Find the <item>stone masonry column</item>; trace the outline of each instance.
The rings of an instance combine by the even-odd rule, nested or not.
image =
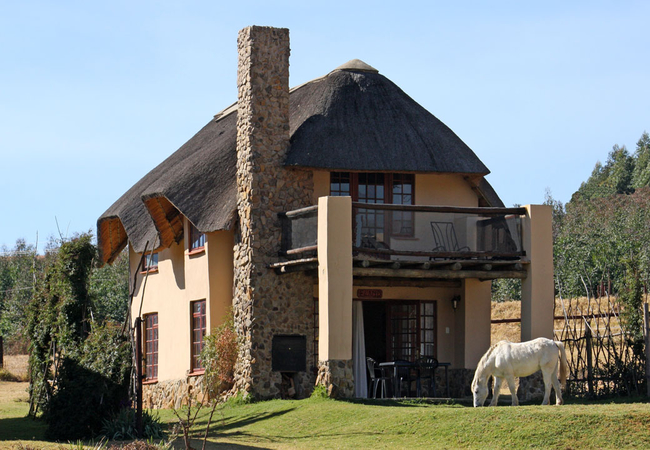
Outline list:
[[[352,352],[352,298],[353,294],[352,253],[352,206],[350,197],[320,197],[318,205],[318,246],[319,306],[319,369],[316,384],[324,385],[331,397],[349,398],[354,396],[354,386]]]
[[[285,169],[283,165],[290,144],[289,111],[289,29],[252,26],[241,30],[238,37],[237,175],[237,194],[238,228],[236,232],[234,254],[233,313],[236,328],[241,340],[239,356],[235,371],[235,388],[259,398],[277,397],[280,393],[281,374],[272,371],[271,356],[273,335],[286,334],[310,336],[313,301],[313,280],[302,273],[278,275],[268,268],[268,264],[277,261],[281,238],[281,229],[278,213],[312,205],[313,181],[311,172]],[[314,378],[307,372],[301,372],[297,381],[299,392],[313,386]],[[308,349],[307,359],[309,362],[312,351]]]
[[[552,221],[552,210],[550,206],[544,205],[526,205],[527,214],[523,221],[523,247],[530,262],[528,266],[528,275],[522,282],[521,323],[521,338],[522,342],[540,337],[553,338],[553,318],[554,296],[553,262]]]

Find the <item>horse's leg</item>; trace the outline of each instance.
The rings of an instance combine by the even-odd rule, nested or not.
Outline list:
[[[507,376],[506,374],[506,380],[510,390],[511,394],[512,402],[512,406],[519,406],[519,404],[517,396],[516,388],[514,376],[512,374],[508,374]]]
[[[551,379],[551,372],[546,369],[542,369],[542,372],[544,384],[544,396],[543,400],[542,405],[547,405],[549,404],[551,388],[552,384]]]
[[[503,378],[498,377],[494,376],[493,391],[493,397],[489,405],[490,406],[497,406],[498,400],[500,393],[501,386],[503,381]]]
[[[552,374],[552,382],[556,397],[556,405],[562,405],[564,404],[561,391],[561,387],[555,370]]]

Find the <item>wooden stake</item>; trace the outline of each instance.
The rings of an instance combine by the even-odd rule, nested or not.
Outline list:
[[[645,371],[646,391],[646,395],[650,398],[650,328],[648,328],[650,325],[650,321],[648,315],[648,304],[644,302],[643,307],[643,336],[645,343]]]

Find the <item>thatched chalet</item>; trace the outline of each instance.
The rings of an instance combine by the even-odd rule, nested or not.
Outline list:
[[[367,396],[368,357],[380,363],[435,358],[445,370],[436,371],[438,395],[464,396],[478,359],[490,345],[490,281],[499,278],[523,279],[522,339],[551,335],[553,294],[550,213],[548,206],[506,208],[484,177],[490,172],[473,151],[449,128],[371,66],[355,59],[321,77],[289,90],[289,30],[252,26],[239,32],[238,102],[214,116],[200,131],[117,200],[98,220],[98,242],[102,261],[109,264],[128,244],[135,295],[131,307],[132,321],[141,316],[146,405],[154,407],[170,405],[186,382],[199,383],[203,372],[200,354],[204,337],[232,311],[240,342],[234,388],[260,398],[308,395],[316,383],[325,385],[333,397]]]

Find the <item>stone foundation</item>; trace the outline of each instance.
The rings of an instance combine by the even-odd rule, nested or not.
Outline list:
[[[195,376],[177,380],[171,380],[148,384],[143,384],[143,407],[147,409],[168,409],[173,408],[178,409],[188,404],[189,395],[193,395],[193,402],[196,400],[203,402],[208,400],[203,391],[203,376]]]
[[[543,399],[545,390],[542,372],[538,371],[531,376],[519,378],[519,386],[517,391],[517,395],[520,402],[538,401],[541,403]],[[550,398],[550,403],[555,404],[555,394],[553,389]]]
[[[353,360],[329,360],[327,361],[319,361],[318,376],[317,375],[316,385],[321,385],[325,386],[329,397],[334,398],[354,398],[354,385],[353,364]]]
[[[472,396],[471,385],[475,371],[474,369],[449,369],[449,374],[450,398],[463,398]],[[445,380],[444,377],[444,369],[441,368],[437,370],[437,375],[436,379],[438,392],[444,393]]]

